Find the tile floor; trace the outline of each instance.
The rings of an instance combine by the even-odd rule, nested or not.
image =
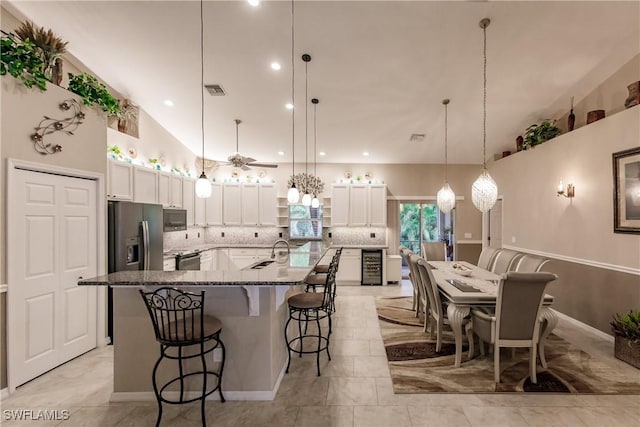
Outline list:
[[[640,418],[640,396],[475,394],[440,394],[402,395],[393,393],[375,310],[374,297],[380,295],[411,295],[410,283],[382,287],[340,287],[331,346],[333,359],[329,364],[323,356],[322,377],[316,377],[314,356],[293,359],[290,372],[284,377],[276,399],[268,402],[207,402],[208,426],[300,426],[364,426],[368,427],[439,426],[637,426]],[[157,408],[154,402],[109,403],[113,351],[111,346],[92,351],[50,372],[21,387],[12,395],[1,402],[2,426],[154,426]],[[612,358],[612,346],[590,333],[561,320],[556,332],[565,338],[580,345],[585,351],[609,358],[614,366],[640,378],[640,371]],[[188,427],[200,425],[198,404],[178,406],[166,406],[162,426]],[[69,418],[63,421],[15,421],[7,419],[7,411],[14,409],[68,410]]]

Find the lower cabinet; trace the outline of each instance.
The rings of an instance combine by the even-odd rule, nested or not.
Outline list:
[[[361,282],[361,249],[343,249],[336,278],[336,282]]]
[[[171,257],[169,258],[164,258],[163,263],[163,270],[166,271],[175,271],[176,269],[176,262],[175,257]]]
[[[213,250],[206,250],[208,251],[204,251],[201,253],[200,264],[200,270],[203,271],[211,271],[213,266]]]
[[[243,269],[253,264],[270,256],[270,249],[250,248],[244,249],[229,249],[229,260],[228,269]]]

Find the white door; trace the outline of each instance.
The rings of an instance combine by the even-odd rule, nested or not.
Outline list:
[[[386,185],[382,184],[375,184],[373,185],[369,185],[369,190],[368,209],[369,217],[368,224],[373,227],[387,227],[386,214],[387,208]]]
[[[368,190],[365,185],[357,184],[351,186],[350,190],[349,207],[349,226],[364,226],[368,225]]]
[[[258,184],[252,183],[244,183],[242,186],[242,200],[241,204],[242,214],[242,224],[246,226],[249,225],[258,225],[259,221],[259,188]]]
[[[108,185],[107,198],[115,200],[122,200],[129,201],[133,199],[133,169],[131,164],[115,160],[109,160],[108,179]]]
[[[85,179],[16,169],[12,173],[11,198],[8,204],[9,213],[8,228],[8,315],[9,385],[11,389],[97,346],[97,305],[96,288],[76,286],[79,279],[97,276],[97,232],[96,181]]]
[[[277,207],[278,203],[277,196],[277,187],[274,183],[260,184],[259,201],[259,209],[258,209],[260,217],[259,225],[264,226],[277,226]]]
[[[331,192],[331,225],[335,227],[340,226],[347,226],[349,221],[349,184],[333,184]]]

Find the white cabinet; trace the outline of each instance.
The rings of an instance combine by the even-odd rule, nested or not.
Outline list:
[[[386,184],[332,184],[331,207],[331,226],[378,226],[382,227],[386,226]]]
[[[224,225],[242,225],[242,188],[240,183],[228,183],[223,186],[223,221]]]
[[[259,225],[264,226],[277,226],[278,207],[277,186],[273,183],[268,184],[261,184],[259,188],[259,200],[258,204],[259,218]]]
[[[214,257],[216,261],[213,265],[215,269],[221,271],[225,271],[229,270],[229,256],[228,249],[214,249]]]
[[[269,249],[246,248],[242,249],[238,248],[239,249],[229,249],[229,262],[228,266],[229,270],[240,270],[260,261],[270,257],[271,250]]]
[[[331,192],[331,225],[335,227],[338,226],[347,226],[349,221],[349,184],[333,184]]]
[[[163,270],[166,271],[175,271],[176,267],[175,257],[172,257],[168,258],[164,258],[163,263]]]
[[[191,178],[184,177],[182,180],[182,208],[186,210],[187,222],[187,226],[193,226],[195,219],[195,180]]]
[[[242,225],[251,225],[256,226],[259,222],[259,207],[258,203],[259,199],[259,185],[254,183],[243,183],[241,193],[242,200],[241,204],[242,214]]]
[[[158,175],[155,170],[142,166],[133,166],[133,201],[140,203],[157,203],[158,183]]]
[[[169,187],[169,193],[170,207],[177,208],[183,208],[182,200],[183,202],[183,181],[182,177],[175,175],[171,174],[170,178]]]
[[[222,186],[219,184],[213,183],[211,197],[205,199],[205,221],[206,225],[223,225],[223,205]]]
[[[171,196],[170,198],[171,183],[170,185],[172,174],[167,172],[157,171],[157,184],[158,188],[157,203],[161,204],[165,207],[171,207]]]
[[[338,271],[336,277],[336,282],[361,282],[361,249],[343,249],[340,259]]]
[[[114,160],[109,160],[107,198],[117,200],[133,200],[133,168],[131,164]]]
[[[394,283],[402,281],[402,261],[400,255],[386,255],[386,278],[387,282]]]
[[[194,225],[201,227],[206,225],[206,202],[207,198],[201,198],[196,196],[194,200]]]

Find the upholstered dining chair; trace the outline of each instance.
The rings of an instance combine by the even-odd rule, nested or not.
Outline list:
[[[415,313],[417,318],[419,314],[419,301],[420,297],[416,279],[413,273],[413,268],[410,263],[410,255],[414,252],[403,246],[399,246],[399,252],[402,258],[406,264],[409,268],[409,280],[412,285],[413,289],[413,294],[412,309]]]
[[[424,331],[428,331],[429,324],[431,324],[431,337],[436,336],[436,352],[440,352],[442,347],[443,325],[448,323],[446,305],[441,301],[440,292],[428,262],[422,258],[418,258],[416,263],[418,272],[425,287],[429,299],[429,303],[425,318]],[[474,353],[474,346],[473,333],[471,329],[468,325],[470,318],[468,318],[463,321],[469,344],[469,350],[468,357],[471,358]]]
[[[500,250],[501,249],[493,247],[487,246],[483,248],[483,249],[479,257],[477,264],[477,266],[485,270],[491,271],[495,257]]]
[[[525,254],[518,259],[514,266],[513,271],[521,272],[525,273],[530,272],[540,272],[542,268],[550,259],[530,254]]]
[[[509,271],[513,271],[513,266],[515,266],[517,261],[522,255],[521,253],[516,251],[505,249],[501,249],[496,255],[492,266],[491,271],[497,274],[503,274]]]
[[[444,242],[421,242],[422,256],[426,259],[430,261],[446,261],[446,246]]]
[[[537,356],[536,352],[539,340],[540,313],[546,288],[549,283],[557,278],[555,274],[544,272],[525,273],[509,272],[504,274],[498,288],[496,311],[494,315],[489,314],[482,310],[474,308],[471,310],[472,326],[473,331],[480,339],[481,354],[484,354],[484,341],[494,345],[494,379],[496,383],[500,383],[500,347],[528,347],[530,351],[530,378],[533,383],[537,384],[536,369]]]
[[[418,308],[416,312],[416,317],[420,317],[419,316],[421,312],[423,314],[425,319],[427,319],[429,310],[430,302],[427,292],[426,285],[422,278],[420,273],[418,269],[418,261],[424,258],[412,252],[411,252],[409,256],[409,260],[410,266],[412,270],[412,274],[418,291],[417,297],[418,303]]]

